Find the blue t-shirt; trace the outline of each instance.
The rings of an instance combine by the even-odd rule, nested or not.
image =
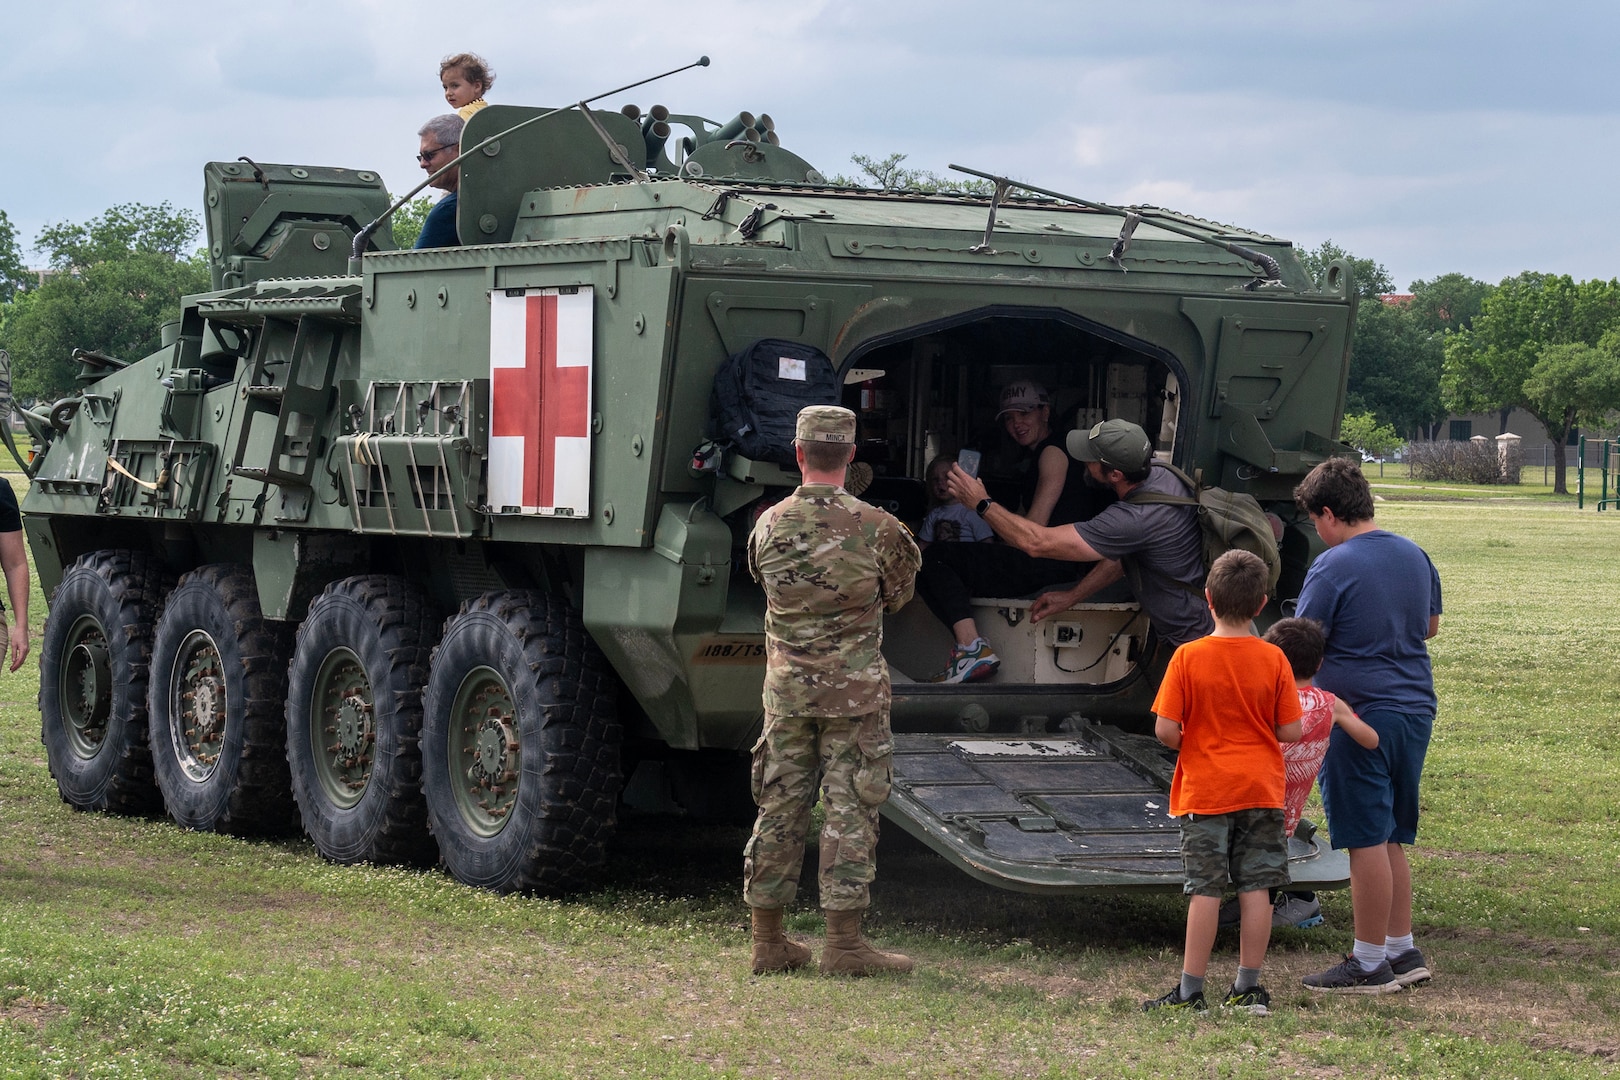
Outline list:
[[[954,501],[936,507],[927,513],[917,537],[924,542],[981,542],[990,540],[994,535],[993,529],[972,510]]]
[[[1380,529],[1352,537],[1318,556],[1307,573],[1295,614],[1321,622],[1327,639],[1325,656],[1315,683],[1347,701],[1358,712],[1379,708],[1433,715],[1438,707],[1426,639],[1431,618],[1442,613],[1440,580],[1436,569],[1424,550],[1408,539]]]
[[[418,249],[460,246],[456,223],[458,192],[450,192],[435,204],[428,213],[414,247]]]

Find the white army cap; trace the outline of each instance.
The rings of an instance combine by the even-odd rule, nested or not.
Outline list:
[[[817,442],[853,445],[856,440],[856,415],[850,410],[839,406],[823,405],[811,405],[801,410],[797,417],[795,439],[801,442]]]

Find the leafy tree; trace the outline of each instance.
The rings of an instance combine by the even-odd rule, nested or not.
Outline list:
[[[1347,386],[1346,413],[1366,412],[1407,438],[1443,418],[1445,411],[1440,392],[1440,379],[1443,357],[1443,340],[1438,334],[1425,330],[1410,308],[1385,303],[1378,299],[1361,302],[1352,341],[1352,355]]]
[[[1442,395],[1453,411],[1476,412],[1522,407],[1543,424],[1549,441],[1562,447],[1572,426],[1584,412],[1583,393],[1593,393],[1601,403],[1602,379],[1591,372],[1598,361],[1587,351],[1554,349],[1558,346],[1587,346],[1612,356],[1616,339],[1612,332],[1620,327],[1620,280],[1575,282],[1569,276],[1526,272],[1502,282],[1483,302],[1471,328],[1447,336],[1442,377]],[[1567,494],[1564,454],[1555,455],[1554,491]]]
[[[1379,423],[1373,414],[1363,412],[1345,415],[1341,427],[1341,440],[1366,455],[1381,458],[1387,456],[1402,445],[1403,441],[1391,426]]]
[[[1533,402],[1535,415],[1544,419],[1550,439],[1557,428],[1557,443],[1562,446],[1576,427],[1602,425],[1609,412],[1620,408],[1620,326],[1606,332],[1596,346],[1577,343],[1552,345],[1542,350],[1523,387],[1526,398]]]
[[[1410,309],[1425,329],[1436,332],[1454,332],[1471,327],[1474,318],[1479,314],[1485,298],[1495,289],[1494,285],[1454,272],[1438,276],[1430,281],[1420,280],[1412,282],[1410,289],[1414,296]]]
[[[15,230],[4,210],[0,210],[0,305],[8,302],[21,290],[27,287],[28,275],[20,247],[16,241]]]
[[[851,161],[861,170],[857,176],[834,175],[829,181],[835,185],[877,188],[883,190],[904,190],[933,193],[988,195],[994,190],[994,184],[984,180],[941,176],[931,171],[903,167],[907,154],[892,153],[880,160],[864,154],[852,154]]]
[[[435,204],[434,200],[426,196],[422,196],[407,202],[394,214],[389,223],[395,243],[400,248],[410,248],[419,236],[427,215]],[[390,204],[398,196],[390,195]]]
[[[166,203],[155,207],[132,204],[118,206],[84,224],[62,223],[43,230],[36,246],[46,253],[55,272],[40,286],[17,295],[7,307],[0,328],[0,345],[12,353],[15,391],[22,398],[51,398],[71,389],[76,368],[70,357],[75,347],[95,348],[124,359],[137,359],[159,347],[161,323],[178,317],[180,297],[209,288],[208,264],[198,255],[184,256],[199,231],[195,218],[187,212],[175,212]]]
[[[50,266],[58,270],[83,269],[102,262],[119,261],[131,253],[167,256],[172,261],[180,260],[190,251],[199,231],[198,219],[188,210],[176,210],[166,201],[158,205],[124,204],[113,207],[100,216],[84,224],[62,223],[46,227],[39,235],[35,247],[48,254]]]
[[[1306,271],[1320,286],[1325,280],[1329,265],[1336,260],[1344,260],[1349,264],[1356,293],[1363,301],[1375,301],[1380,295],[1394,291],[1393,280],[1385,267],[1373,260],[1355,257],[1330,240],[1325,240],[1315,249],[1304,249],[1299,252],[1299,257]]]

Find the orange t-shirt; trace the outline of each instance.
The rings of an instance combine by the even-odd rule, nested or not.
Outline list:
[[[1256,637],[1208,637],[1184,644],[1174,653],[1152,708],[1155,714],[1182,724],[1182,744],[1172,782],[1170,810],[1175,817],[1190,813],[1213,815],[1248,809],[1284,807],[1285,770],[1276,728],[1300,719],[1300,702],[1290,667],[1280,648]]]

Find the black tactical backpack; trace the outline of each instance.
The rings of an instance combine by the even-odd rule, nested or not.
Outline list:
[[[727,444],[743,457],[797,469],[793,445],[797,415],[806,405],[839,405],[839,389],[832,361],[817,347],[780,339],[759,339],[730,357],[716,373],[711,398],[712,439]]]

